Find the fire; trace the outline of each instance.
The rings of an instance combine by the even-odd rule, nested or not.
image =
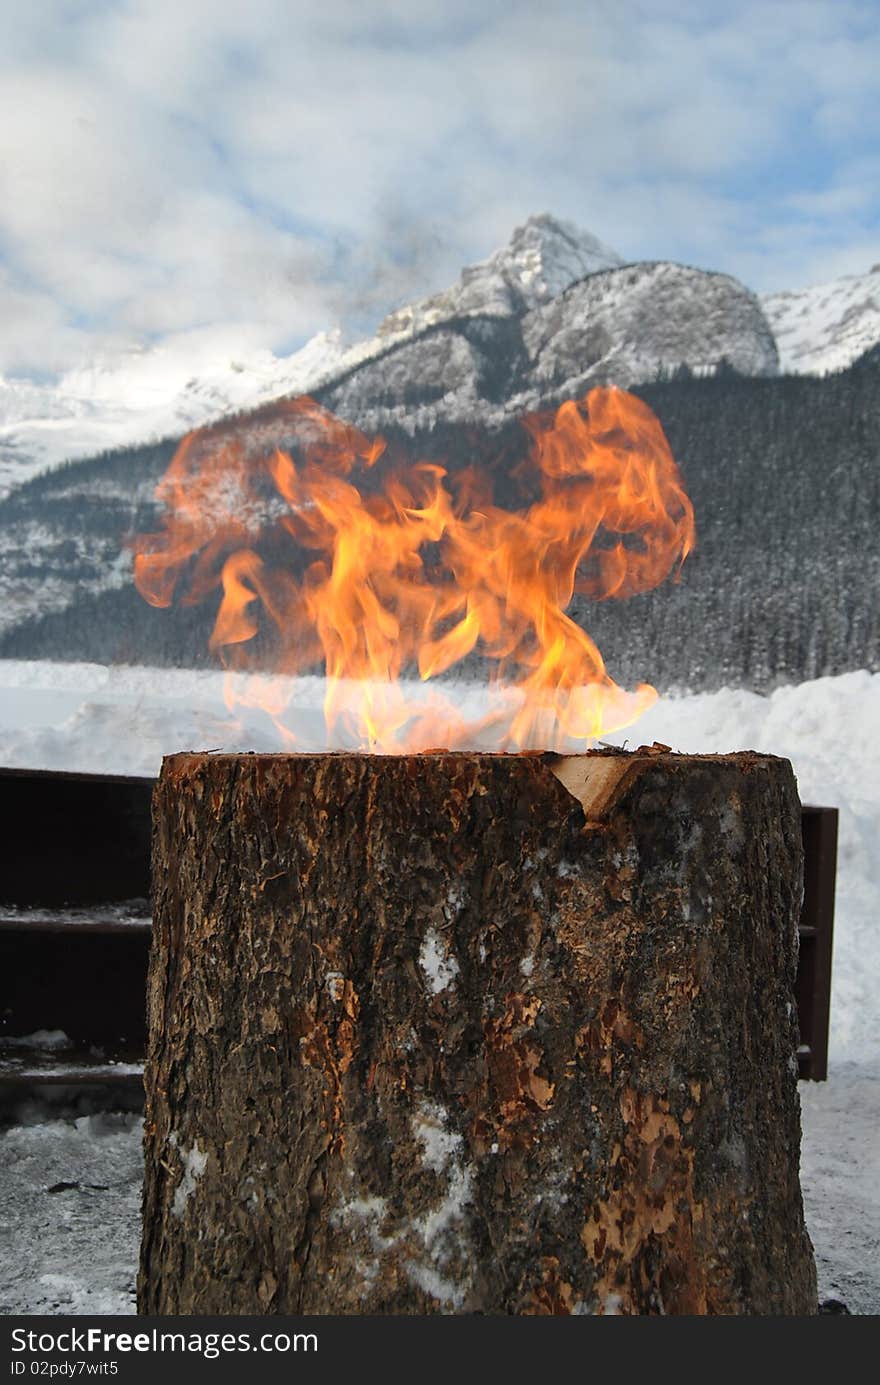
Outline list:
[[[571,747],[633,722],[657,697],[647,684],[627,693],[613,682],[591,637],[565,612],[576,591],[595,599],[622,598],[651,589],[681,565],[694,543],[693,511],[659,421],[642,401],[616,388],[596,388],[580,401],[522,418],[530,440],[527,473],[535,497],[517,510],[495,504],[491,478],[472,467],[453,472],[433,461],[406,459],[337,418],[308,397],[273,405],[245,428],[232,423],[196,431],[185,437],[157,490],[165,527],[135,540],[135,583],[148,603],[167,607],[178,593],[188,604],[220,595],[210,644],[230,671],[252,670],[252,679],[227,679],[231,699],[258,704],[273,718],[286,745],[296,745],[296,730],[287,717],[292,676],[323,666],[327,681],[325,714],[330,735],[347,734],[359,747],[389,752],[490,742],[498,749]],[[467,721],[435,683],[428,697],[411,694],[411,677],[432,680],[475,651],[493,662],[492,708],[479,722]]]

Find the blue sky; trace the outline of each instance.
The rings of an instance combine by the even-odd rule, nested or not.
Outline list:
[[[450,283],[464,264],[486,257],[532,212],[548,211],[582,225],[628,258],[671,258],[735,274],[758,291],[801,285],[867,269],[880,259],[880,3],[876,0],[654,0],[498,0],[225,0],[6,0],[0,11],[0,371],[18,376],[68,369],[96,354],[211,330],[228,343],[289,350],[325,326],[363,332],[395,305]]]

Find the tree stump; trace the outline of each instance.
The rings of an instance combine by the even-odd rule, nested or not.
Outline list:
[[[794,987],[801,881],[800,808],[789,762],[761,755],[680,756],[652,751],[574,756],[443,753],[416,756],[179,754],[166,759],[154,799],[154,938],[150,970],[145,1199],[138,1310],[148,1314],[590,1314],[809,1314],[817,1311],[815,1269],[801,1204]]]

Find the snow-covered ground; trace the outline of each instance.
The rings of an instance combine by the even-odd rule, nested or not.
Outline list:
[[[139,1248],[142,1169],[142,1121],[132,1113],[99,1113],[71,1119],[47,1119],[47,1108],[34,1108],[0,1137],[3,1171],[0,1175],[0,1240],[4,1248],[0,1263],[0,1314],[126,1314],[135,1312],[134,1285]]]
[[[607,739],[633,746],[656,740],[686,752],[755,749],[791,758],[804,802],[839,806],[840,826],[829,1080],[824,1084],[801,1083],[804,1129],[802,1178],[808,1223],[817,1254],[821,1296],[841,1299],[856,1313],[880,1313],[880,823],[880,675],[858,672],[780,689],[767,698],[738,690],[663,699],[630,730]],[[0,1235],[9,1248],[0,1265],[0,1312],[131,1312],[138,1234],[140,1147],[136,1120],[129,1116],[82,1116],[74,1123],[36,1112],[0,1137]],[[9,662],[0,664],[0,765],[155,774],[163,753],[192,748],[278,748],[273,726],[259,712],[231,715],[224,702],[222,674]],[[294,693],[300,749],[324,747],[320,679],[302,679]],[[452,693],[469,715],[479,715],[483,696],[477,689],[461,686]]]

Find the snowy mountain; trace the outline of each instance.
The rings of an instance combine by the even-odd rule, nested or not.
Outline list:
[[[0,493],[64,460],[180,434],[235,411],[251,409],[288,394],[319,393],[327,404],[366,427],[424,428],[437,421],[494,423],[602,382],[631,386],[686,366],[697,375],[709,373],[725,361],[741,373],[761,376],[784,371],[818,374],[844,367],[880,340],[880,268],[813,288],[757,297],[732,277],[667,262],[625,263],[620,255],[588,232],[543,213],[515,230],[508,245],[463,272],[452,287],[392,312],[366,341],[346,342],[338,329],[321,333],[286,358],[230,340],[223,330],[207,329],[112,358],[98,359],[49,383],[0,378]]]
[[[593,382],[633,383],[684,363],[696,371],[710,369],[723,356],[739,369],[760,374],[776,371],[775,346],[756,298],[731,278],[671,264],[631,265],[589,233],[542,214],[515,231],[509,244],[483,263],[466,269],[452,288],[392,313],[369,340],[347,345],[338,331],[321,333],[295,353],[282,359],[265,350],[243,350],[210,330],[68,372],[55,384],[0,379],[0,493],[63,460],[180,433],[233,411],[251,408],[283,395],[325,391],[326,401],[366,426],[376,421],[399,422],[410,428],[442,420],[492,422]]]
[[[880,341],[880,264],[875,264],[867,274],[847,276],[807,289],[761,295],[760,302],[775,336],[779,352],[781,369],[790,373],[821,374],[845,368]]]
[[[0,379],[0,492],[69,458],[76,458],[172,434],[178,435],[209,420],[288,394],[306,392],[324,377],[357,360],[357,349],[346,355],[338,333],[321,333],[288,358],[277,358],[267,350],[237,351],[228,341],[206,331],[197,338],[130,352],[116,359],[100,359],[63,375],[55,385]]]
[[[755,296],[730,277],[663,262],[595,271],[527,311],[470,312],[415,331],[320,390],[320,397],[332,410],[370,430],[396,426],[410,430],[442,422],[498,424],[526,412],[577,394],[596,384],[634,385],[684,365],[696,374],[709,374],[725,360],[744,375],[774,375],[778,368],[775,343]]]
[[[539,390],[545,382],[572,392],[592,384],[612,381],[625,386],[652,379],[659,368],[673,369],[685,363],[696,374],[712,373],[724,360],[742,375],[769,375],[777,373],[777,355],[774,340],[755,296],[731,277],[664,262],[631,265],[614,273],[596,274],[580,282],[524,319],[523,333],[532,365],[532,376]]]
[[[529,218],[525,225],[514,230],[510,244],[492,255],[486,262],[464,269],[457,283],[451,288],[393,313],[378,327],[379,338],[395,337],[403,333],[410,335],[449,320],[472,315],[517,316],[556,297],[575,281],[595,272],[623,266],[624,258],[590,234],[569,223],[543,214]]]

